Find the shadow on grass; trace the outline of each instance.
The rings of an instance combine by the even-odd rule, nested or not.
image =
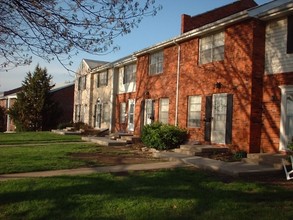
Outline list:
[[[212,218],[223,219],[286,219],[293,214],[292,208],[293,203],[291,191],[262,185],[254,183],[247,183],[235,180],[227,184],[209,174],[192,170],[180,169],[175,170],[139,172],[112,174],[101,174],[86,176],[66,176],[49,178],[2,182],[0,187],[0,218],[51,219],[208,219]]]

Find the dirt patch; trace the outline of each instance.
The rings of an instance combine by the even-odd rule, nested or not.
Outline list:
[[[144,152],[141,150],[141,146],[130,145],[128,146],[101,146],[97,147],[97,152],[89,152],[71,153],[70,156],[74,158],[86,161],[88,166],[107,166],[129,164],[136,164],[156,162],[162,161],[162,159],[153,158],[151,152]]]

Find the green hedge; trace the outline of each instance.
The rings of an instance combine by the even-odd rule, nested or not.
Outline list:
[[[147,147],[151,147],[160,150],[164,150],[176,148],[187,140],[187,131],[176,126],[163,124],[158,122],[148,125],[144,126],[141,137],[142,141]]]

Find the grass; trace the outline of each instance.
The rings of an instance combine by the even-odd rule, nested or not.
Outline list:
[[[80,142],[81,140],[80,136],[72,135],[60,135],[49,132],[21,132],[19,133],[0,133],[0,145],[13,145],[34,144],[49,143],[56,142]]]
[[[0,174],[27,172],[49,170],[54,170],[74,168],[82,167],[97,166],[99,165],[98,161],[84,160],[78,159],[70,156],[71,153],[88,152],[97,152],[101,151],[101,147],[95,144],[82,142],[80,136],[68,136],[60,135],[49,132],[25,132],[23,133],[0,134]]]
[[[98,152],[100,147],[96,146],[95,144],[85,143],[80,143],[60,144],[54,143],[43,145],[3,147],[0,147],[0,174],[9,173],[29,172],[33,171],[52,170],[65,169],[98,165],[98,162],[82,160],[74,158],[70,156],[71,153],[84,152]]]
[[[0,219],[134,219],[138,220],[143,219],[241,219],[290,219],[293,215],[293,209],[292,190],[254,183],[235,181],[228,183],[223,183],[219,177],[195,170],[183,169],[165,170],[150,172],[133,172],[121,175],[117,174],[101,174],[82,176],[68,176],[5,181],[0,183]]]

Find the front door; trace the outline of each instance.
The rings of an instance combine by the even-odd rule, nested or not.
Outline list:
[[[135,101],[133,99],[129,99],[128,102],[128,131],[129,131],[133,132],[134,130],[134,119],[135,105]]]
[[[95,127],[100,128],[101,128],[102,116],[102,104],[98,102],[96,105],[95,114]]]
[[[293,142],[293,93],[287,95],[287,108],[286,115],[287,113],[286,128],[286,137],[288,144]]]
[[[212,109],[212,115],[211,134],[211,142],[214,143],[219,144],[223,144],[225,143],[226,129],[226,125],[227,105],[227,94],[225,93],[223,94],[214,94],[213,96]]]
[[[154,120],[154,103],[152,99],[147,99],[145,100],[144,115],[144,125],[148,125],[152,123]]]

